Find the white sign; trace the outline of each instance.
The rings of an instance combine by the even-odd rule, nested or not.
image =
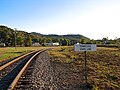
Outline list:
[[[75,44],[74,47],[74,51],[96,51],[96,44]]]

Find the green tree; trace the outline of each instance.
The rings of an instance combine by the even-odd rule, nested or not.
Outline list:
[[[46,43],[46,37],[43,37],[42,40],[42,44]]]
[[[120,38],[116,39],[116,41],[119,51],[120,49]]]
[[[75,39],[71,39],[70,41],[70,45],[73,45],[77,43],[78,42],[80,42]]]
[[[50,38],[46,38],[46,43],[51,43],[52,41],[52,39]]]
[[[39,44],[43,45],[42,44],[42,37],[40,37],[39,40]]]
[[[80,41],[80,43],[84,44],[85,43],[85,39],[83,38],[81,38]]]
[[[55,43],[56,42],[60,42],[60,39],[58,38],[52,38],[52,42]]]
[[[90,39],[91,44],[96,44],[97,42],[97,41],[92,39],[91,41]]]
[[[63,37],[60,41],[62,42],[60,42],[62,46],[70,45],[69,44],[69,40],[64,38]]]
[[[19,36],[18,38],[17,36],[17,45],[23,46],[24,44],[24,38]]]
[[[25,46],[31,46],[32,44],[32,40],[30,36],[31,35],[27,35],[27,38],[25,40]]]

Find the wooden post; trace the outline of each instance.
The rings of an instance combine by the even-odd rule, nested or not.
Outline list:
[[[87,85],[87,65],[86,54],[88,52],[84,51],[85,55],[85,81]]]

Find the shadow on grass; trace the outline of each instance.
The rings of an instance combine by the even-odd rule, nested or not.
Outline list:
[[[82,90],[92,90],[93,86],[92,84],[88,83],[85,83],[81,84],[79,88]]]
[[[6,52],[9,53],[15,53],[13,54],[24,53],[22,52]],[[24,52],[25,52],[25,51],[24,50]]]

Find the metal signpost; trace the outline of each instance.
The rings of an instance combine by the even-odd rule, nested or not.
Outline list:
[[[75,44],[74,47],[74,51],[80,52],[84,52],[85,54],[85,78],[87,84],[87,62],[86,57],[87,51],[96,51],[96,44]]]

